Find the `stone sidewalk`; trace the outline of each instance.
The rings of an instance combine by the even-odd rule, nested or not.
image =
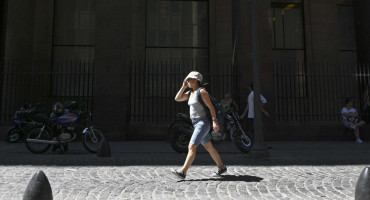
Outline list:
[[[175,153],[167,142],[111,142],[112,158],[100,158],[87,152],[80,143],[72,143],[67,154],[57,154],[50,151],[46,153],[38,155],[28,152],[24,144],[9,144],[0,142],[0,199],[21,199],[29,181],[38,170],[43,170],[49,179],[53,192],[54,199],[221,199],[354,199],[354,193],[357,180],[363,168],[369,166],[370,160],[370,142],[358,145],[353,142],[266,142],[271,157],[262,159],[238,152],[232,143],[219,144],[215,145],[228,168],[226,175],[222,177],[211,177],[216,168],[210,156],[201,147],[193,165],[184,181],[179,181],[169,173],[170,170],[180,168],[187,155]]]

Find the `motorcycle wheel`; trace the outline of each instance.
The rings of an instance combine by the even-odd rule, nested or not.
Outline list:
[[[60,144],[58,153],[60,154],[64,154],[68,149],[68,144]]]
[[[48,140],[52,140],[52,135],[50,131],[46,129],[43,130],[40,137],[39,136],[42,129],[43,128],[35,128],[31,130],[27,136],[25,142],[27,149],[33,153],[38,154],[40,154],[46,152],[51,146],[51,144],[37,143],[31,142],[27,142],[27,139],[37,139]]]
[[[188,151],[188,147],[190,140],[191,136],[185,132],[181,130],[178,130],[172,134],[170,140],[171,145],[174,150],[179,153],[187,153]]]
[[[95,128],[91,128],[93,129],[89,129],[86,133],[82,135],[82,142],[86,150],[92,153],[97,153],[99,145],[101,141],[104,137],[102,132],[99,130]]]
[[[19,142],[22,138],[21,133],[19,129],[15,127],[14,127],[9,130],[8,131],[6,138],[6,140],[4,141],[11,143],[15,143]]]
[[[233,141],[236,146],[241,152],[245,153],[249,153],[252,147],[252,143],[253,145],[251,138],[247,135],[244,137],[241,136],[244,134],[240,133],[237,133],[236,137],[233,138]]]

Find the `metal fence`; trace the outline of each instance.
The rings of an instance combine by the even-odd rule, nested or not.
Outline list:
[[[182,102],[180,103],[173,101],[176,94],[181,87],[184,79],[189,72],[195,70],[201,72],[205,83],[209,83],[205,87],[209,93],[219,100],[221,100],[226,92],[232,94],[236,94],[238,90],[237,85],[237,76],[235,71],[232,67],[230,62],[216,63],[212,69],[208,68],[208,63],[189,61],[146,61],[148,62],[132,61],[131,82],[132,86],[131,97],[131,122],[141,122],[157,124],[163,123],[167,123],[174,119],[176,113],[180,112],[185,113],[189,113],[187,102]]]
[[[364,105],[365,101],[370,102],[370,65],[317,64],[287,63],[273,63],[274,91],[274,101],[268,101],[273,103],[276,121],[303,122],[332,121],[342,120],[340,112],[346,98],[351,98],[362,115],[369,113]],[[179,103],[174,101],[174,97],[181,86],[184,78],[190,71],[195,70],[202,72],[205,82],[210,83],[204,87],[220,101],[225,93],[231,93],[238,103],[239,77],[235,67],[229,62],[216,62],[211,64],[202,62],[188,61],[132,61],[130,65],[131,71],[130,76],[131,90],[130,121],[158,124],[171,122],[177,112],[188,113],[188,107],[186,102]],[[51,63],[43,62],[12,61],[0,61],[1,70],[0,75],[1,90],[0,94],[1,106],[1,122],[10,121],[16,111],[26,102],[40,103],[45,111],[50,111],[52,104],[57,101],[74,100],[88,105],[92,111],[94,61],[59,61]]]
[[[367,115],[364,104],[364,99],[368,92],[370,77],[369,65],[324,64],[325,63],[307,65],[300,63],[274,63],[274,93],[275,100],[274,104],[276,120],[281,121],[311,122],[320,121],[341,121],[341,110],[344,106],[345,99],[348,98],[353,101],[357,110],[363,115]]]
[[[0,61],[0,65],[2,68],[0,74],[1,91],[0,95],[1,105],[1,122],[9,122],[13,117],[16,110],[26,103],[34,104],[39,103],[41,104],[40,109],[46,112],[50,112],[52,104],[58,101],[63,102],[67,100],[75,100],[82,104],[86,104],[90,110],[92,108],[93,84],[93,71],[94,63],[91,61],[57,61],[53,62],[33,61],[7,60],[5,61]]]
[[[331,64],[326,63],[314,64],[292,63],[273,63],[273,69],[274,85],[273,83],[274,95],[273,106],[275,115],[273,117],[275,120],[285,122],[316,122],[341,121],[341,112],[346,98],[352,99],[355,104],[357,110],[363,115],[367,115],[364,105],[364,99],[370,91],[370,74],[369,65]],[[188,107],[185,103],[178,103],[174,101],[174,97],[181,86],[184,77],[192,70],[198,70],[204,73],[205,80],[210,84],[206,89],[220,101],[226,92],[230,92],[239,103],[239,77],[236,70],[238,68],[227,62],[218,62],[211,68],[207,68],[208,63],[186,62],[163,62],[159,61],[143,62],[132,62],[131,83],[133,89],[131,92],[131,122],[160,123],[172,121],[175,113],[179,112],[188,113]]]

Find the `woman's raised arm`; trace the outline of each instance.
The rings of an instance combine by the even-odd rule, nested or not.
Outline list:
[[[185,101],[189,99],[189,95],[190,93],[189,91],[185,93],[184,92],[187,87],[186,79],[185,79],[182,86],[178,92],[175,97],[175,101],[180,102]]]

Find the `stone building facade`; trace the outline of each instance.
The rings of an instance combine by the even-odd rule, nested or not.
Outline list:
[[[166,126],[171,121],[164,116],[172,113],[165,112],[167,103],[150,114],[154,116],[135,121],[136,112],[147,102],[139,98],[152,99],[151,93],[136,99],[133,95],[140,94],[141,81],[132,79],[137,65],[144,66],[143,73],[150,71],[148,63],[156,63],[157,70],[154,74],[167,74],[168,70],[185,75],[187,70],[196,69],[212,76],[222,73],[224,68],[228,68],[227,73],[231,72],[235,79],[216,84],[231,84],[223,88],[223,92],[231,90],[241,108],[245,107],[248,94],[248,86],[253,80],[252,71],[252,34],[251,1],[243,0],[1,0],[1,60],[29,60],[50,63],[37,66],[44,72],[53,72],[53,63],[60,60],[86,60],[94,62],[92,98],[94,117],[94,123],[101,127],[109,138],[114,140],[159,139],[166,139]],[[339,87],[325,88],[325,80],[318,81],[309,77],[316,72],[309,73],[312,67],[326,64],[344,66],[347,74],[358,73],[358,63],[369,63],[370,55],[370,22],[370,2],[366,0],[258,0],[256,6],[256,30],[259,36],[260,61],[262,92],[269,101],[265,108],[270,111],[271,118],[264,118],[266,139],[318,139],[327,133],[335,133],[342,130],[338,116],[334,108],[322,114],[316,104],[327,106],[339,96],[335,105],[340,110],[341,102],[347,93],[335,93],[331,96],[308,102],[298,101],[292,99],[308,99],[309,94],[324,95],[329,91],[336,91]],[[171,88],[167,91],[160,91],[160,99],[168,99],[175,95],[176,87]],[[288,85],[284,81],[292,68],[293,81],[299,85]],[[347,94],[361,103],[361,92]],[[332,67],[327,71],[336,74],[342,74],[341,68]],[[328,114],[328,118],[315,120],[315,115]],[[282,89],[296,86],[294,94]],[[190,68],[182,64],[170,64],[192,62]],[[179,109],[173,108],[171,112],[183,111],[186,106]],[[150,101],[152,106],[158,108],[157,101]],[[164,85],[174,84],[172,77]],[[176,86],[180,86],[182,79],[178,79]],[[364,84],[355,82],[355,86]],[[159,122],[157,117],[164,117]],[[221,93],[216,97],[223,98]],[[27,67],[20,70],[28,71]],[[332,84],[339,80],[332,80]],[[219,89],[215,86],[214,91]]]

